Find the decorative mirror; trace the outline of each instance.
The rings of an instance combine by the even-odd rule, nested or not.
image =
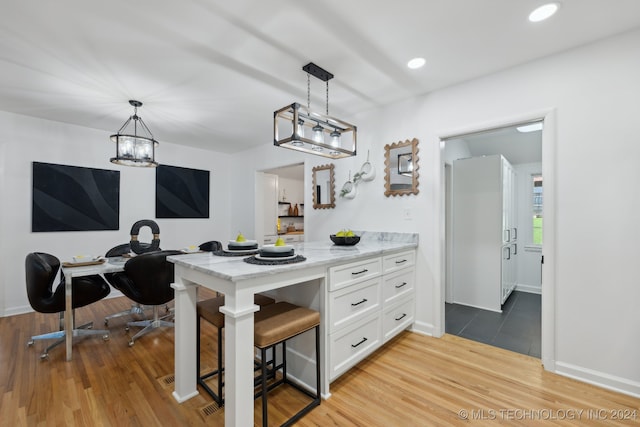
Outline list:
[[[410,140],[385,145],[385,196],[398,196],[414,194],[418,194],[419,161],[418,152],[418,139]]]
[[[312,169],[313,175],[313,205],[314,209],[324,209],[335,208],[335,192],[334,169],[334,164],[326,164],[328,165],[317,166]]]

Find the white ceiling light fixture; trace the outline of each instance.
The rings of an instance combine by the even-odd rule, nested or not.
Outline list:
[[[158,163],[155,160],[155,148],[158,144],[151,132],[142,119],[137,114],[137,108],[143,106],[142,102],[130,99],[129,104],[134,107],[134,113],[124,124],[117,133],[110,136],[111,140],[116,143],[116,157],[109,159],[113,163],[127,166],[146,167],[157,167]],[[130,125],[133,120],[133,133],[127,133],[126,128]],[[145,132],[148,136],[138,134],[139,130]]]
[[[335,76],[313,63],[310,63],[301,68],[307,73],[307,107],[298,103],[294,103],[274,112],[274,145],[334,159],[356,156],[357,134],[356,126],[339,119],[329,116],[329,88],[328,81]],[[315,112],[310,109],[310,75],[326,82],[326,114]]]
[[[561,4],[557,2],[548,3],[540,6],[530,13],[529,17],[529,21],[534,22],[539,22],[547,19],[554,15],[558,10]]]
[[[516,130],[522,133],[527,133],[537,131],[539,131],[543,129],[543,123],[541,122],[535,122],[537,123],[533,123],[520,126],[517,127]]]
[[[416,57],[408,61],[407,66],[408,68],[413,69],[417,69],[422,67],[425,65],[426,61],[424,58],[420,57]]]

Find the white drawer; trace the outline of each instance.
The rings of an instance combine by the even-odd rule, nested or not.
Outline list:
[[[360,320],[351,328],[347,328],[337,333],[330,335],[330,366],[329,379],[333,380],[353,366],[381,345],[381,316],[379,312]]]
[[[300,241],[300,236],[298,235],[282,235],[280,236],[285,242],[286,243],[296,243]]]
[[[382,290],[384,304],[388,304],[414,292],[415,271],[412,267],[411,269],[406,269],[387,275],[383,276],[383,281]]]
[[[383,270],[385,274],[404,268],[415,265],[415,249],[410,251],[403,252],[383,257]]]
[[[377,257],[329,268],[329,291],[333,291],[352,284],[381,275],[382,266],[380,257]]]
[[[379,311],[381,306],[380,276],[348,287],[345,287],[337,291],[329,293],[330,326],[329,327],[330,333],[348,325],[375,311]]]
[[[412,298],[391,307],[385,310],[383,316],[383,331],[384,343],[412,324],[414,320],[415,300]]]

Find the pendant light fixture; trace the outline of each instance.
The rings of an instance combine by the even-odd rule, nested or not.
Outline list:
[[[146,167],[157,167],[158,163],[155,160],[155,148],[158,144],[151,132],[142,119],[137,114],[137,109],[143,105],[142,102],[135,100],[130,100],[129,104],[134,107],[134,113],[115,134],[110,136],[111,140],[116,143],[116,157],[109,159],[113,163],[127,166]],[[148,136],[138,134],[138,130],[146,133]],[[131,124],[133,132],[126,130]]]
[[[309,63],[301,69],[307,73],[307,107],[298,103],[294,103],[274,112],[274,145],[334,159],[356,156],[357,134],[356,126],[336,118],[329,116],[329,86],[328,81],[335,76],[313,63]],[[310,75],[326,82],[326,109],[325,114],[315,112],[310,109]]]

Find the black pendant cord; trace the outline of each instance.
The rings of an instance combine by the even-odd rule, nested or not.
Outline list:
[[[327,79],[326,84],[326,114],[328,117],[329,113],[329,84]]]
[[[307,106],[309,112],[310,110],[310,75],[311,74],[307,73]]]

